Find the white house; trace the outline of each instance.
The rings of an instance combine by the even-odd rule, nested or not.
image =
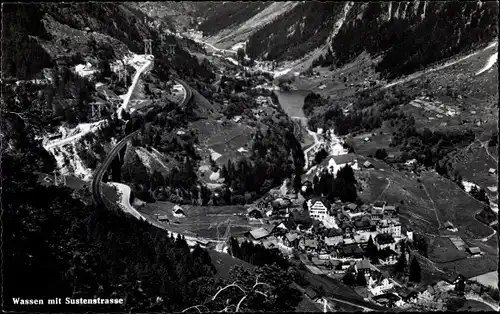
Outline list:
[[[375,297],[384,293],[388,290],[393,288],[394,284],[390,281],[387,274],[379,273],[377,273],[374,277],[370,276],[367,283],[367,287],[371,294],[372,293]]]
[[[409,241],[413,241],[413,231],[407,231],[406,234],[406,236]]]
[[[185,217],[184,211],[183,210],[179,205],[175,205],[173,208],[172,212],[174,217],[181,218],[181,217]]]
[[[328,165],[328,169],[330,173],[336,175],[339,170],[347,165],[351,165],[352,166],[356,161],[353,155],[351,154],[344,154],[342,155],[332,156],[329,161]]]
[[[377,231],[381,234],[390,234],[394,236],[392,237],[400,237],[401,235],[401,225],[399,221],[392,219],[385,219],[380,221],[376,228]]]
[[[317,198],[307,200],[307,204],[309,212],[310,217],[314,219],[321,220],[325,219],[328,214],[329,208],[329,202],[325,200]]]

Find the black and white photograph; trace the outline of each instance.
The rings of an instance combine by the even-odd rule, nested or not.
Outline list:
[[[343,312],[499,312],[498,157],[499,84],[498,79],[499,1],[165,1],[159,2],[6,2],[1,5],[0,197],[1,201],[1,272],[2,310],[7,313],[90,313]]]

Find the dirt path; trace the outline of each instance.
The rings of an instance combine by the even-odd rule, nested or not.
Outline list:
[[[434,212],[438,223],[439,228],[441,228],[441,224],[434,201],[430,196],[428,192],[424,183],[422,181],[422,187],[430,201],[431,201]]]
[[[386,186],[382,192],[380,194],[378,198],[379,200],[381,197],[386,191],[390,186],[392,182],[391,181],[390,179],[386,178],[386,179],[388,182],[387,186]]]

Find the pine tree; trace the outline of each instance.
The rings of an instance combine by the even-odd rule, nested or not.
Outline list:
[[[378,264],[379,260],[378,259],[378,250],[376,246],[373,242],[372,236],[370,236],[367,246],[367,254],[369,259],[372,264]]]
[[[348,270],[344,276],[342,280],[344,284],[351,286],[355,284],[356,284],[356,278],[353,273],[349,270]]]
[[[421,278],[421,269],[418,261],[416,257],[414,257],[410,266],[409,276],[409,280],[413,282],[420,282]]]
[[[406,257],[405,252],[402,252],[395,265],[395,269],[397,273],[404,274],[405,269],[407,265]]]
[[[363,272],[358,272],[356,279],[356,284],[360,286],[366,286],[367,284],[367,282],[365,276]]]

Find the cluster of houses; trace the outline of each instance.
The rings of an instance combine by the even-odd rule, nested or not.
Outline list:
[[[338,202],[331,204],[325,199],[316,197],[306,201],[304,206],[307,212],[301,208],[293,208],[291,199],[279,198],[271,202],[260,202],[258,207],[248,208],[248,215],[250,219],[275,218],[280,221],[251,231],[248,235],[252,241],[283,248],[283,249],[294,250],[316,256],[322,259],[339,259],[362,260],[370,238],[381,254],[379,259],[381,264],[394,264],[399,254],[399,248],[401,240],[406,239],[413,240],[413,233],[409,230],[403,236],[397,208],[382,202],[376,202],[370,205],[362,205]],[[300,222],[308,215],[312,220],[312,224],[307,226]]]

